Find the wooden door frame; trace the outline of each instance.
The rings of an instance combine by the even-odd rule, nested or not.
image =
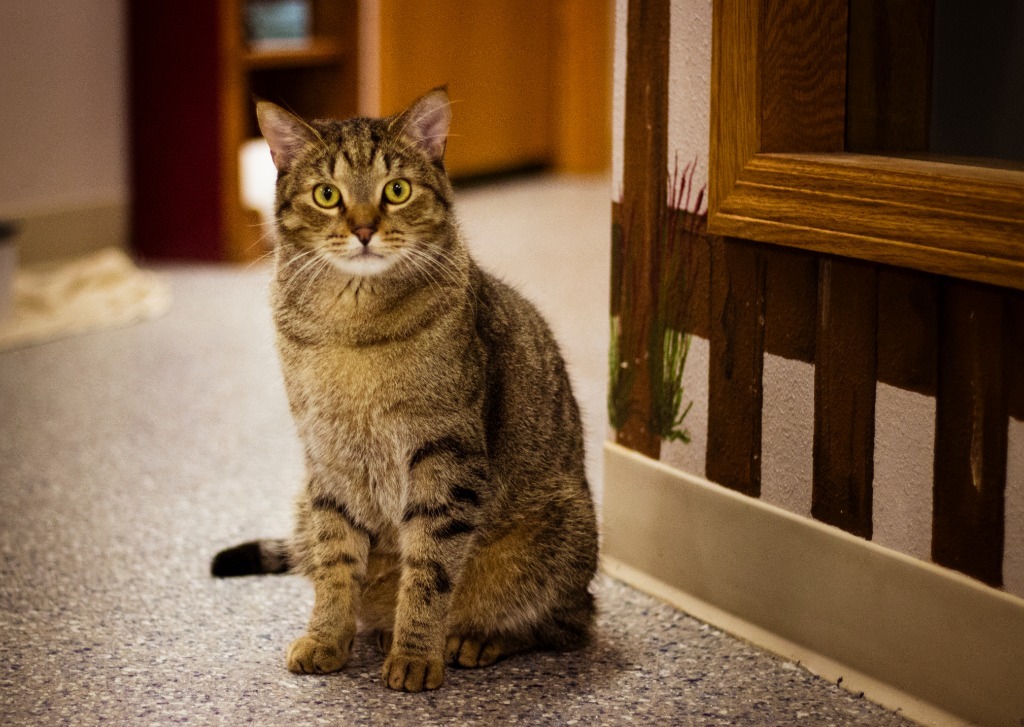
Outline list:
[[[847,0],[807,0],[774,4],[763,0],[714,0],[708,229],[711,233],[835,254],[1005,286],[1024,290],[1024,171],[845,152]]]

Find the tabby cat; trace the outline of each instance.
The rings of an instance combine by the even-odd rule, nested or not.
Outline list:
[[[586,644],[596,610],[589,586],[596,569],[597,539],[594,509],[585,473],[581,419],[559,348],[539,312],[512,288],[480,269],[469,254],[453,213],[453,193],[443,162],[451,114],[444,88],[427,93],[402,114],[382,119],[305,122],[269,102],[257,102],[258,119],[278,171],[276,272],[271,291],[276,337],[289,402],[305,452],[307,480],[297,502],[297,525],[293,539],[254,541],[220,552],[212,568],[216,576],[297,570],[313,581],[315,602],[306,633],[289,646],[285,662],[292,672],[324,673],[342,669],[352,648],[358,622],[373,632],[386,656],[381,678],[391,689],[417,691],[441,686],[446,663],[469,667],[487,666],[507,655],[533,648],[569,650]]]

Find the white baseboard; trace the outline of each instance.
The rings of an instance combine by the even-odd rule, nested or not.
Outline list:
[[[610,442],[605,446],[605,483],[602,507],[604,567],[609,573],[721,629],[801,664],[811,671],[850,690],[923,723],[941,725],[971,724],[1021,726],[1024,722],[1024,601],[979,583],[961,574],[915,559],[676,470]]]

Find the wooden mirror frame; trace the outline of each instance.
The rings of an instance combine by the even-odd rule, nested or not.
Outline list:
[[[713,0],[713,26],[708,229],[710,233],[836,254],[1024,290],[1024,171],[845,152],[848,0],[795,0],[787,3],[764,0]]]

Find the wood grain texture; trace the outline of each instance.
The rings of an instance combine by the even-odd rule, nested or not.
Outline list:
[[[761,435],[762,429],[765,260],[760,246],[740,240],[713,238],[711,242],[711,282],[710,363],[706,471],[709,480],[754,497],[760,496],[761,468]]]
[[[623,246],[622,307],[629,314],[622,317],[620,350],[622,361],[632,369],[633,381],[624,425],[616,431],[616,442],[656,459],[660,453],[661,440],[651,427],[653,414],[651,374],[651,334],[660,277],[658,249],[665,230],[667,206],[667,150],[670,5],[668,0],[633,0],[629,5],[627,23],[627,54],[624,146],[628,151],[624,159],[622,213]]]
[[[849,0],[849,37],[847,67],[846,128],[846,150],[871,153],[924,151],[929,146],[934,15],[934,0]]]
[[[998,587],[1002,582],[1004,508],[1007,450],[1007,402],[1004,390],[1004,295],[994,288],[949,280],[942,292],[934,477],[932,556],[936,563],[950,567]]]
[[[914,271],[884,266],[879,269],[878,289],[878,381],[904,389],[931,396],[935,396],[936,388],[938,348],[938,319],[939,281],[937,277]]]
[[[872,492],[875,419],[877,307],[877,266],[867,263],[837,258],[822,258],[820,264],[815,363],[815,411],[813,457],[812,516],[869,540],[872,533]]]
[[[777,3],[716,0],[713,33],[709,232],[808,249],[1024,289],[1024,171],[835,152],[831,132],[792,139],[779,130],[787,118],[800,129],[800,113],[786,105],[771,111],[771,126],[762,119],[764,90],[757,86],[768,82],[759,59],[770,58],[777,68],[799,67],[802,57],[812,58],[831,69],[803,70],[794,77],[803,79],[819,72],[831,80],[845,72],[845,54],[827,29],[821,32],[832,54],[819,53],[813,45],[822,39],[811,32],[804,36],[786,31],[785,13],[799,14],[806,3]],[[814,12],[830,12],[836,17],[824,22],[826,28],[839,27],[846,5],[830,0]],[[787,41],[774,49],[764,47],[766,38],[783,33]],[[812,153],[795,153],[809,147],[808,138],[823,147]],[[805,112],[812,116],[818,112],[809,105]],[[765,33],[757,32],[764,16]],[[789,60],[776,57],[788,52]]]
[[[817,311],[819,261],[817,256],[803,251],[773,246],[765,246],[763,252],[766,262],[765,309],[765,351],[782,357],[813,363],[815,346]]]
[[[713,0],[712,31],[711,109],[710,128],[708,210],[709,222],[717,217],[719,208],[732,192],[737,177],[748,161],[759,149],[761,120],[757,55],[760,44],[760,26],[763,2],[743,2],[739,0]]]
[[[836,152],[844,150],[844,125],[846,86],[847,0],[790,0],[786,2],[765,2],[763,6],[758,60],[760,116],[758,152]]]
[[[1024,184],[1024,177],[1013,171],[965,167],[913,160],[863,156],[854,164],[847,155],[758,155],[747,164],[742,176],[708,228],[715,234],[725,231],[751,239],[804,248],[1024,289]]]

